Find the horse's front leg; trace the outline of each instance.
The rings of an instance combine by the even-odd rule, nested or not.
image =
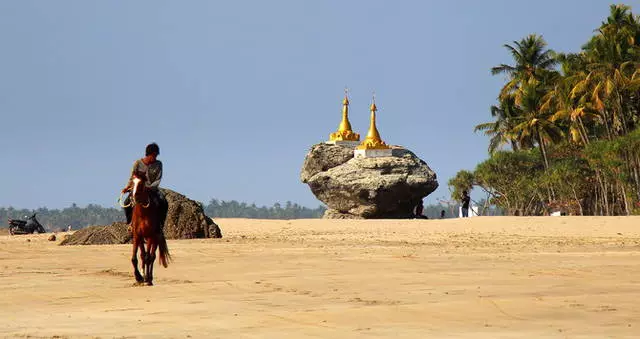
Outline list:
[[[133,251],[131,261],[133,265],[135,278],[138,283],[142,283],[144,281],[143,277],[138,269],[138,265],[137,252],[139,245],[140,241],[138,237],[134,235],[133,240]],[[144,255],[144,250],[143,253]]]
[[[141,239],[139,242],[140,255],[142,263],[141,267],[142,267],[143,274],[146,274],[147,255],[147,251],[145,249],[145,241],[144,237],[141,237]]]
[[[147,252],[147,259],[145,275],[145,280],[146,284],[150,286],[153,285],[153,270],[154,262],[156,258],[156,254],[157,246],[155,239],[151,240],[150,240],[148,245]]]

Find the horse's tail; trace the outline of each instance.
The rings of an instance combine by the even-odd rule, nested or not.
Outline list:
[[[162,265],[166,268],[168,264],[172,259],[170,254],[164,234],[161,234],[158,246],[159,250],[159,260]]]

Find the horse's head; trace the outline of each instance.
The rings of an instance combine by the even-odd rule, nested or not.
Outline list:
[[[132,176],[131,182],[133,186],[131,187],[130,200],[129,204],[125,205],[124,206],[122,198],[125,191],[123,190],[118,201],[121,207],[125,208],[134,206],[138,203],[142,203],[144,207],[149,207],[149,200],[148,189],[145,184],[147,180],[145,172],[135,171]]]
[[[145,173],[137,171],[134,172],[132,181],[133,183],[133,187],[131,195],[133,203],[148,200],[147,189],[145,184],[147,180]]]

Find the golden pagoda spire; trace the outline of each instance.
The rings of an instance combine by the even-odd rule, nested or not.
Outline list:
[[[351,125],[348,119],[348,108],[349,104],[348,95],[348,90],[349,89],[345,88],[345,96],[343,100],[342,116],[342,120],[336,132],[330,134],[330,141],[360,141],[360,135],[352,131]]]
[[[367,135],[365,139],[356,149],[389,149],[390,147],[385,144],[382,140],[376,126],[376,114],[377,108],[375,104],[375,93],[373,94],[372,103],[370,109],[371,114],[370,117],[370,126]]]

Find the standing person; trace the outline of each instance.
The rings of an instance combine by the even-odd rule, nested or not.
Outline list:
[[[418,204],[415,209],[414,218],[428,219],[429,218],[423,215],[423,210],[424,208],[422,199],[419,200]]]
[[[445,217],[445,212],[446,214],[445,210],[441,210],[440,217],[440,219],[444,219]]]
[[[150,194],[150,200],[159,207],[160,219],[160,226],[162,229],[168,210],[168,203],[164,195],[159,189],[159,185],[162,178],[163,170],[162,162],[156,159],[160,152],[159,147],[156,143],[152,143],[146,146],[144,157],[135,161],[132,168],[130,177],[126,187],[122,190],[122,194],[129,191],[133,188],[133,177],[135,173],[144,173],[146,177],[145,185]],[[131,223],[133,207],[129,206],[124,208],[127,224]],[[125,205],[129,205],[131,194],[125,200]]]
[[[463,195],[461,200],[462,206],[462,216],[463,218],[468,217],[470,200],[470,195],[469,197],[467,190],[463,191]]]

